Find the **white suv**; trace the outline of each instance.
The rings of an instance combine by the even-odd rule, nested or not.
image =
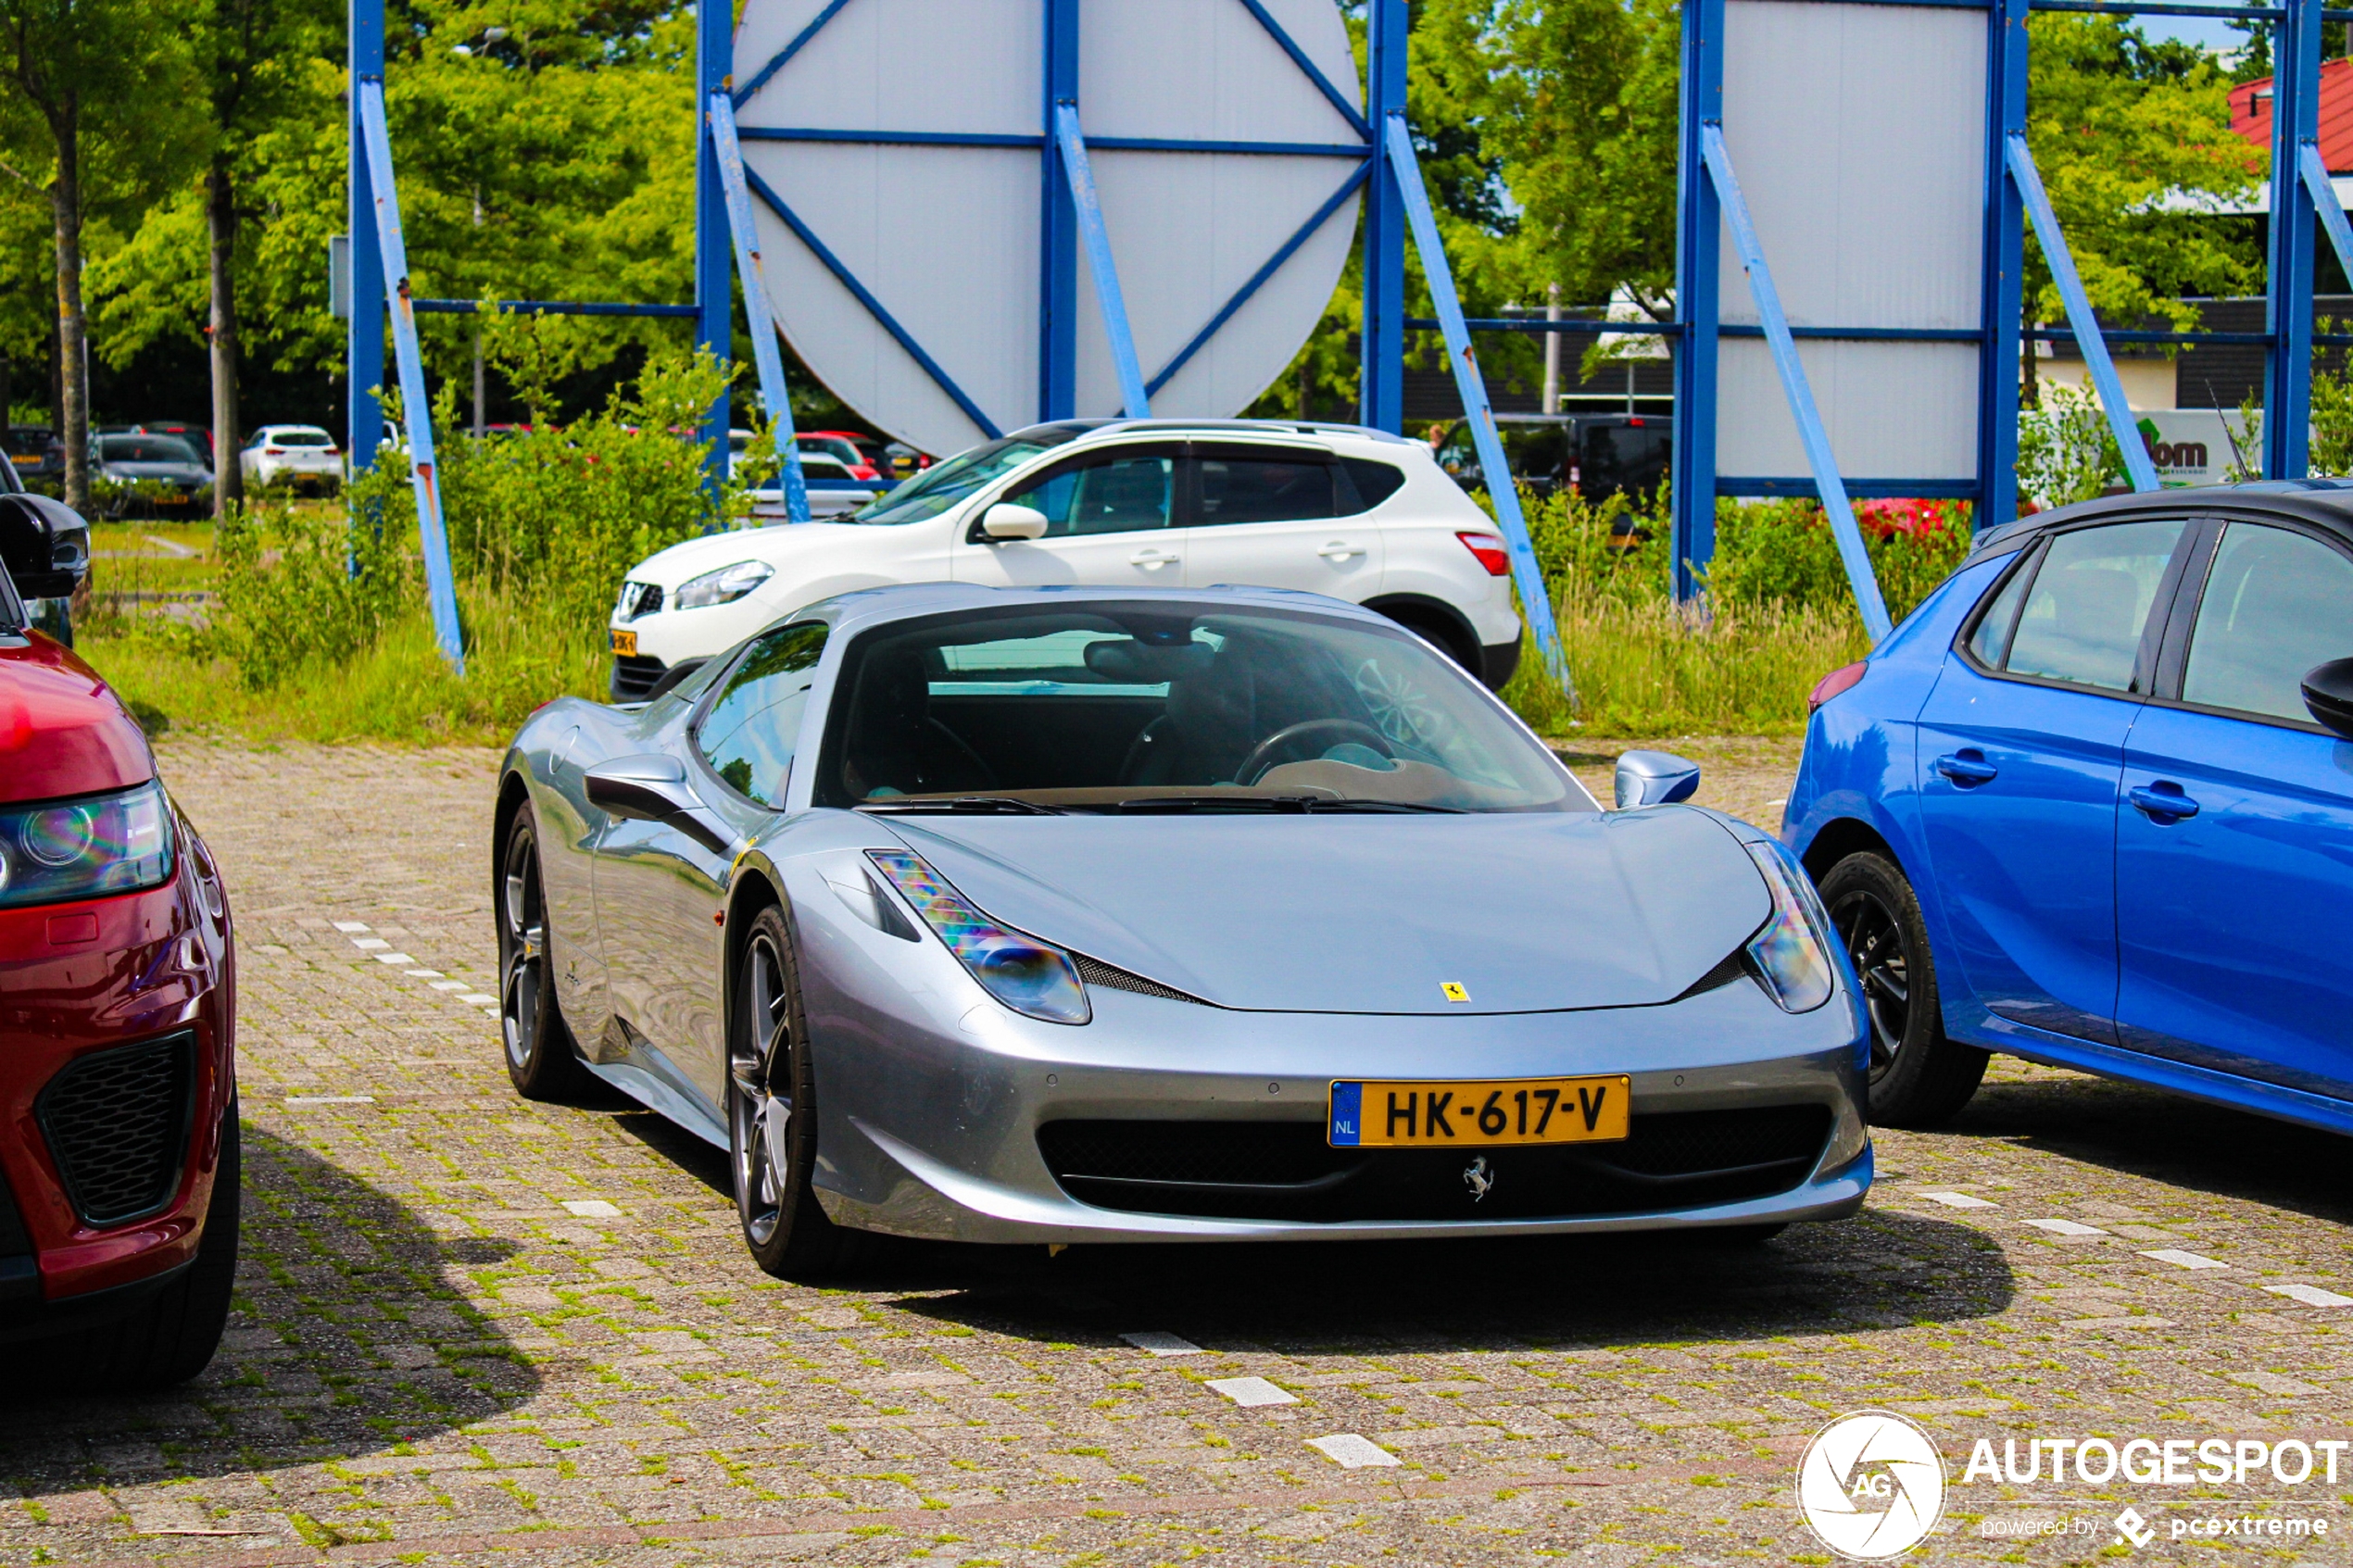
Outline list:
[[[844,521],[768,527],[698,537],[654,555],[629,572],[610,621],[614,701],[639,701],[786,613],[836,594],[893,583],[942,581],[1024,586],[1052,583],[1167,586],[1245,584],[1309,591],[1364,604],[1411,628],[1498,688],[1516,667],[1521,638],[1504,543],[1493,523],[1437,465],[1426,445],[1357,426],[1264,421],[1071,420],[1023,429],[924,470]]]
[[[255,432],[239,456],[244,477],[249,484],[263,485],[289,476],[298,484],[307,483],[333,489],[343,480],[343,462],[334,438],[321,427],[281,424],[265,426]]]

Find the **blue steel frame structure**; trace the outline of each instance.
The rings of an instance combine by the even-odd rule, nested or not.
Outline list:
[[[1408,0],[1370,0],[1366,110],[1333,83],[1259,0],[1238,0],[1343,119],[1357,140],[1329,144],[1085,136],[1079,109],[1079,0],[1044,0],[1043,91],[1038,135],[737,127],[734,116],[853,0],[832,0],[739,87],[733,82],[733,6],[703,4],[698,21],[698,104],[704,107],[697,158],[695,301],[682,305],[521,300],[507,307],[534,312],[694,318],[698,343],[724,363],[730,351],[729,245],[744,282],[763,402],[774,422],[789,516],[798,522],[809,515],[781,366],[760,284],[761,263],[749,202],[764,204],[988,437],[1002,432],[817,233],[740,156],[741,140],[1008,146],[1038,150],[1041,178],[1038,421],[1075,414],[1078,270],[1082,251],[1094,281],[1127,416],[1148,417],[1151,400],[1360,189],[1365,194],[1362,422],[1394,433],[1401,431],[1405,237],[1413,233],[1441,318],[1441,326],[1486,472],[1508,470],[1406,128]],[[1088,150],[1330,157],[1348,165],[1336,188],[1165,363],[1147,376],[1135,352],[1088,160]],[[358,303],[384,294],[401,336],[402,383],[422,385],[412,314],[474,311],[474,301],[410,298],[395,202],[374,200],[375,183],[390,182],[391,152],[383,122],[384,0],[350,0],[352,234],[380,239],[354,245],[348,440],[355,468],[372,466],[383,432],[384,319]],[[422,518],[430,520],[425,562],[443,650],[463,670],[449,565],[432,481],[429,406],[421,395],[405,399]],[[1508,485],[1493,496],[1523,606],[1553,677],[1567,689],[1569,677],[1516,495]],[[727,401],[718,401],[703,425],[713,483],[726,471]],[[358,106],[375,104],[372,144]]]
[[[1714,505],[1717,495],[1811,495],[1824,500],[1866,623],[1876,640],[1888,627],[1846,497],[1851,494],[1971,499],[1980,530],[2013,518],[2020,386],[2015,348],[2021,333],[2023,234],[2030,220],[2068,312],[2068,329],[2035,328],[2033,335],[2078,343],[2136,490],[2155,490],[2158,483],[2107,350],[2108,343],[2262,343],[2268,353],[2261,467],[2267,478],[2299,478],[2308,470],[2311,350],[2315,342],[2353,341],[2347,333],[2316,337],[2312,324],[2315,232],[2325,232],[2353,277],[2353,236],[2317,150],[2320,28],[2353,15],[2309,0],[2247,6],[2144,3],[2133,0],[1864,0],[1982,9],[1987,14],[1986,131],[1981,327],[1973,332],[1789,327],[1774,299],[1765,259],[1748,226],[1722,133],[1724,0],[1692,0],[1685,6],[1681,92],[1678,320],[1658,326],[1606,329],[1655,332],[1674,341],[1676,386],[1672,495],[1676,595],[1698,594],[1714,550]],[[2029,13],[2034,10],[2264,20],[2273,24],[2276,65],[2266,331],[2262,333],[2123,332],[2103,328],[2093,312],[2026,144]],[[1839,477],[1791,341],[1799,337],[1975,342],[1981,345],[1977,475],[1972,481],[1881,479],[1850,485]],[[1770,340],[1812,471],[1805,476],[1721,476],[1715,470],[1718,338],[1764,332]],[[1752,281],[1763,327],[1723,326],[1718,320],[1718,233],[1729,219]],[[1599,323],[1560,324],[1588,333]]]

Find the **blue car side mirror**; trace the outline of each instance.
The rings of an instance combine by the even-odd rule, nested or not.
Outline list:
[[[1617,809],[1684,801],[1692,797],[1700,784],[1701,770],[1697,764],[1672,754],[1648,750],[1634,750],[1623,753],[1617,760],[1615,776],[1615,799]]]
[[[2307,672],[2301,680],[2301,694],[2309,712],[2319,722],[2340,736],[2353,740],[2353,657],[2326,662]]]

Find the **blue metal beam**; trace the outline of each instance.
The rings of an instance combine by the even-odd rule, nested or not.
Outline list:
[[[1366,179],[1374,164],[1367,159],[1352,171],[1338,189],[1220,308],[1203,328],[1146,383],[1146,394],[1157,394],[1290,257],[1334,214]]]
[[[441,652],[461,677],[465,670],[465,659],[450,557],[441,508],[428,393],[409,297],[410,288],[380,79],[355,82],[373,208],[372,224],[383,271],[384,295],[391,313],[409,452],[412,483],[427,580],[429,603]],[[355,294],[353,314],[375,319],[375,312]],[[355,252],[364,246],[364,236],[355,233]]]
[[[1149,397],[1141,373],[1076,104],[1057,105],[1054,128],[1080,236],[1091,275],[1126,417],[1133,419],[1150,418]]]
[[[732,357],[732,318],[726,207],[711,137],[700,113],[696,116],[696,150],[694,298],[698,308],[697,344],[724,368]],[[713,94],[727,92],[733,64],[733,5],[705,2],[697,7],[697,106],[707,104]],[[723,389],[702,420],[707,490],[715,501],[726,478],[732,394]]]
[[[1500,438],[1412,144],[1403,108],[1389,112],[1384,123],[1384,150],[1403,202],[1435,309],[1442,325],[1458,391],[1497,521],[1501,526],[1523,613],[1536,637],[1552,678],[1573,704],[1576,696],[1554,620],[1551,598],[1521,511],[1517,491]]]
[[[501,313],[695,319],[699,313],[699,307],[690,304],[638,304],[606,302],[577,302],[526,300],[494,300],[491,307]],[[419,314],[472,314],[482,308],[479,300],[422,298],[411,300],[411,307]]]
[[[1721,219],[1717,191],[1705,173],[1701,127],[1720,120],[1722,112],[1723,47],[1726,0],[1688,0],[1683,7],[1678,174],[1677,309],[1682,334],[1674,351],[1674,433],[1669,457],[1670,564],[1673,596],[1681,603],[1700,596],[1715,546]]]
[[[1393,433],[1402,433],[1405,223],[1397,172],[1381,157],[1367,182],[1364,217],[1360,338],[1360,422]],[[1410,18],[1406,0],[1369,0],[1366,112],[1370,123],[1385,127],[1390,116],[1403,116],[1407,106]]]
[[[849,0],[830,0],[822,11],[739,89],[735,90],[732,96],[732,105],[739,108],[763,87],[849,4]]]
[[[1718,123],[1707,122],[1701,129],[1702,157],[1743,264],[1798,432],[1865,627],[1874,645],[1887,637],[1893,628],[1831,446],[1743,195]]]
[[[799,524],[810,521],[810,503],[798,447],[789,396],[766,292],[760,248],[729,94],[723,92],[710,95],[708,116],[724,190],[762,406],[772,422],[772,434],[779,464],[780,483],[789,522]]]
[[[1298,44],[1266,10],[1260,0],[1240,0],[1244,6],[1358,134],[1370,144],[1374,134],[1371,125],[1355,106],[1324,74]]]
[[[1053,142],[1058,106],[1078,102],[1080,58],[1080,0],[1043,0],[1040,143],[1038,353],[1037,419],[1043,420],[1068,419],[1076,413],[1078,238],[1076,213],[1065,164]]]
[[[2131,484],[2139,493],[2159,488],[2155,468],[2133,416],[2063,234],[2046,196],[2022,132],[2006,136],[2007,164],[2036,235],[2054,282],[2058,289],[2111,431],[2117,440]]]
[[[753,169],[745,168],[748,188],[785,222],[811,251],[990,440],[1003,433],[868,289]]]
[[[2298,170],[2320,220],[2348,280],[2353,280],[2353,226],[2348,226],[2347,216],[2335,194],[2333,182],[2315,142],[2303,142],[2298,148]]]
[[[744,141],[807,142],[854,144],[950,145],[1036,150],[1046,144],[1047,137],[1019,133],[861,130],[799,127],[742,127],[737,134]],[[1191,153],[1343,157],[1361,160],[1368,156],[1368,144],[1129,137],[1088,137],[1088,145],[1095,151]]]
[[[2022,319],[2023,212],[2015,185],[2007,176],[2007,137],[2026,130],[2029,51],[2028,0],[1995,0],[1988,14],[1986,107],[1980,295],[1982,346],[1980,351],[1976,470],[1980,488],[1972,516],[1973,530],[1980,532],[2015,518],[2020,340],[2014,330]]]
[[[2274,32],[2273,126],[2266,324],[2273,338],[2266,366],[2266,392],[2261,435],[2264,477],[2273,479],[2303,478],[2309,468],[2311,348],[2317,210],[2299,173],[2300,147],[2317,141],[2321,31],[2318,0],[2291,0]]]
[[[384,433],[383,408],[374,392],[384,380],[384,323],[373,302],[384,293],[381,257],[369,237],[374,233],[374,211],[358,93],[353,93],[347,105],[347,231],[350,240],[352,308],[346,326],[346,449],[354,474],[372,469]],[[350,82],[381,81],[384,66],[384,0],[349,0],[348,63]]]

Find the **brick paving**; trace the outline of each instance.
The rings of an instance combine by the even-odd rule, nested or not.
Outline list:
[[[2353,1295],[2345,1142],[2060,1073],[2008,1065],[1952,1129],[1880,1137],[1881,1182],[1865,1214],[1742,1252],[1656,1240],[1269,1248],[894,1249],[835,1289],[770,1281],[742,1253],[719,1159],[627,1104],[531,1106],[511,1095],[477,993],[494,988],[486,865],[491,756],[173,740],[166,772],[227,868],[239,917],[248,1249],[228,1344],[206,1375],[168,1399],[16,1401],[0,1423],[0,1563],[1029,1564],[1831,1562],[1793,1507],[1795,1458],[1827,1419],[1867,1405],[1907,1412],[1937,1438],[1953,1481],[1932,1561],[2073,1562],[2127,1554],[2108,1522],[2129,1503],[2159,1532],[2134,1559],[2353,1559],[2353,1461],[2334,1486],[2108,1486],[1961,1482],[1973,1441],[2094,1436],[2274,1441],[2347,1438],[2348,1308],[2313,1306],[2265,1286]],[[2329,1540],[2172,1542],[2172,1520],[2246,1510],[2328,1520]],[[1717,771],[1718,798],[1772,798],[1785,751]],[[2082,1517],[2096,1534],[2013,1540],[1982,1531],[2017,1518]],[[1399,1463],[1346,1469],[1309,1440],[1353,1433]],[[1290,1400],[1243,1406],[1211,1384],[1265,1378]],[[1176,1336],[1199,1354],[1148,1354],[1127,1333]],[[2197,1269],[2146,1255],[2167,1250],[2227,1264]]]

